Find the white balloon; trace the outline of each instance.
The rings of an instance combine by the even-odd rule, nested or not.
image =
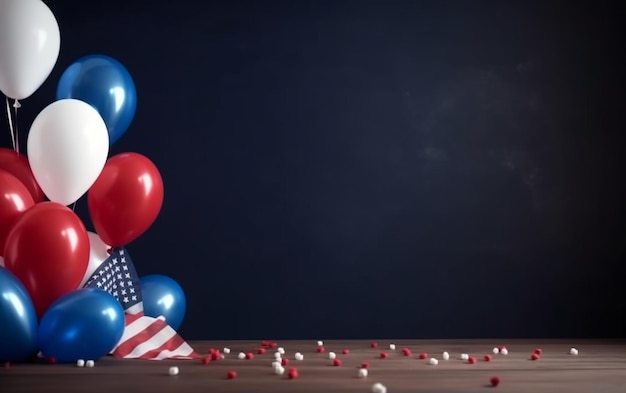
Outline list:
[[[37,115],[29,131],[27,143],[27,155],[34,177],[43,191],[50,200],[67,206],[76,201],[88,191],[102,171],[106,162],[109,150],[109,139],[106,124],[96,109],[82,101],[74,99],[62,99],[50,104]]]
[[[78,287],[78,288],[82,288],[86,283],[91,276],[110,255],[109,255],[107,251],[110,247],[109,245],[105,244],[99,236],[95,232],[88,231],[87,233],[89,238],[90,248],[90,255],[88,265],[86,271],[82,280]]]
[[[55,16],[42,0],[0,0],[0,89],[7,97],[15,99],[24,99],[30,97],[47,79],[57,62],[60,50],[60,30]]]

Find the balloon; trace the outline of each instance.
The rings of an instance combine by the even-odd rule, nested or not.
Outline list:
[[[57,86],[56,99],[72,98],[79,99],[93,106],[100,114],[106,123],[109,135],[109,144],[114,144],[127,130],[135,116],[137,99],[136,90],[132,77],[124,66],[116,60],[108,56],[102,55],[89,55],[79,59],[67,68],[62,75]]]
[[[0,170],[0,256],[3,256],[4,247],[6,238],[10,230],[20,216],[26,210],[34,205],[33,199],[29,191],[23,183],[14,176],[6,171]]]
[[[137,153],[122,153],[109,158],[102,172],[87,194],[88,208],[92,221],[97,232],[104,242],[114,247],[124,246],[134,240],[142,234],[153,224],[161,209],[164,195],[162,178],[156,166],[146,157]]]
[[[26,360],[38,351],[37,341],[37,330],[38,332],[37,319],[33,304],[29,296],[27,291],[17,277],[4,268],[0,266],[0,324],[1,328],[0,341],[0,362]]]
[[[100,289],[88,288],[74,291],[65,295],[54,302],[46,312],[40,322],[38,333],[39,346],[45,357],[53,357],[60,363],[74,362],[80,359],[88,359],[95,360],[110,353],[121,339],[125,325],[124,311],[121,305],[112,295]]]
[[[54,102],[42,110],[35,119],[29,131],[27,145],[29,162],[35,178],[43,191],[51,201],[66,205],[73,203],[86,193],[103,169],[109,151],[108,136],[105,123],[96,110],[89,105],[79,100],[66,99]]]
[[[185,295],[180,285],[171,278],[163,275],[148,275],[140,278],[140,284],[142,295],[145,315],[157,318],[160,316],[164,316],[168,324],[175,330],[179,328],[183,321],[186,311],[186,300]]]
[[[30,97],[44,82],[48,78],[56,63],[60,52],[60,33],[57,21],[50,9],[40,0],[1,0],[0,5],[0,90],[7,96],[14,99],[24,99]]]
[[[103,242],[101,238],[95,233],[89,231],[87,232],[89,239],[90,249],[90,253],[88,265],[82,280],[78,287],[78,288],[82,288],[86,284],[88,280],[93,274],[100,266],[110,255],[108,251],[111,247]]]
[[[27,158],[23,155],[13,150],[5,148],[0,148],[0,170],[4,170],[10,173],[19,179],[27,188],[31,194],[34,201],[36,203],[44,201],[44,194],[34,177]]]
[[[28,291],[34,304],[37,315],[41,317],[50,304],[62,296],[76,289],[86,270],[89,257],[89,240],[86,229],[80,219],[71,209],[54,202],[42,202],[25,211],[13,226],[7,237],[4,252],[5,267],[20,279]]]

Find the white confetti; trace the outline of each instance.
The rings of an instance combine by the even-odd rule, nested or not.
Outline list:
[[[438,365],[438,360],[435,358],[430,358],[429,363],[431,365]]]
[[[169,368],[169,374],[170,376],[174,376],[179,374],[179,368],[175,366]]]
[[[386,393],[387,390],[385,386],[381,383],[375,383],[374,385],[373,383],[372,390],[371,388],[372,393]]]
[[[82,359],[78,359],[77,362],[77,367],[84,367],[85,365],[85,360]]]
[[[571,348],[570,350],[570,354],[573,355],[578,355],[579,351],[575,348]]]
[[[329,351],[328,356],[330,360],[334,360],[336,358],[336,354],[334,352],[330,352]]]
[[[469,355],[465,353],[461,354],[461,359],[463,360],[467,360],[469,359]]]
[[[304,357],[302,353],[298,352],[297,351],[294,355],[294,358],[299,361],[302,361]]]
[[[443,360],[449,360],[450,356],[448,352],[443,352],[442,357]]]
[[[389,347],[390,350],[395,350],[396,348],[395,344],[390,344]]]
[[[492,353],[494,354],[498,354],[500,352],[499,348],[495,347],[492,349]]]
[[[94,367],[95,363],[94,364],[94,360],[88,360],[85,362],[85,366],[89,368],[90,368]]]
[[[280,355],[284,355],[285,353],[285,349],[283,347],[279,347],[277,350],[277,351]]]
[[[284,367],[280,366],[279,366],[275,368],[274,369],[275,374],[279,375],[283,375],[285,371]]]
[[[244,359],[246,358],[246,354],[242,352],[241,351],[238,355],[238,359]]]
[[[366,378],[368,375],[368,370],[364,368],[362,368],[358,370],[358,377],[361,378]]]
[[[230,348],[224,348],[223,351],[224,354],[229,354],[230,352]]]
[[[500,350],[500,354],[504,355],[508,355],[508,351],[507,348],[504,348]]]
[[[323,341],[317,341],[317,346],[323,346]]]

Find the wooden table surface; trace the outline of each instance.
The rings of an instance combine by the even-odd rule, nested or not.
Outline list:
[[[454,392],[484,392],[494,388],[488,386],[491,377],[498,376],[502,382],[496,389],[502,392],[563,393],[626,393],[626,343],[617,341],[544,340],[540,341],[508,340],[501,341],[477,340],[444,340],[440,341],[398,340],[378,340],[378,348],[372,348],[370,341],[344,341],[324,341],[326,353],[317,353],[317,341],[285,341],[277,343],[287,351],[284,356],[291,360],[288,367],[298,367],[299,377],[293,380],[273,374],[272,365],[275,350],[269,349],[262,355],[256,353],[261,343],[257,341],[212,342],[208,341],[189,342],[199,354],[207,354],[211,347],[218,349],[230,348],[231,352],[223,359],[204,364],[199,360],[169,360],[159,361],[120,359],[108,357],[97,360],[94,368],[80,368],[73,364],[55,364],[37,363],[13,364],[0,368],[0,392],[122,393],[145,392],[241,392],[252,393],[275,392],[305,393],[310,392],[371,392],[373,383],[379,382],[385,385],[388,393],[413,392],[445,393]],[[366,378],[358,378],[358,369],[363,361],[370,363],[369,374]],[[417,357],[422,351],[440,361],[436,367]],[[509,351],[508,355],[493,355],[492,348],[504,344]],[[462,352],[477,357],[478,362],[472,365],[460,359]],[[342,361],[342,366],[335,367],[327,354],[334,351]],[[239,360],[239,352],[255,352],[253,360]],[[529,360],[535,348],[541,348],[543,352],[539,360]],[[170,376],[168,372],[171,366],[177,366],[181,372],[176,376]],[[233,380],[226,379],[229,370],[237,371],[238,377]],[[301,352],[305,358],[300,361],[294,360],[295,352]],[[405,347],[411,350],[412,356],[403,356],[402,351]],[[577,356],[569,354],[572,346],[580,350]],[[443,351],[450,352],[450,360],[442,360]],[[484,354],[492,354],[492,361],[484,361]],[[389,354],[387,359],[380,358],[381,351]],[[340,354],[345,347],[351,352],[346,355]],[[388,349],[391,342],[397,346],[395,350]]]

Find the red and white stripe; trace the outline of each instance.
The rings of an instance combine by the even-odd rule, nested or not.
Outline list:
[[[164,317],[155,318],[146,316],[142,312],[135,314],[125,314],[126,326],[122,338],[111,354],[115,357],[155,360],[172,359],[196,359],[200,357],[177,333],[172,327],[167,324]]]

